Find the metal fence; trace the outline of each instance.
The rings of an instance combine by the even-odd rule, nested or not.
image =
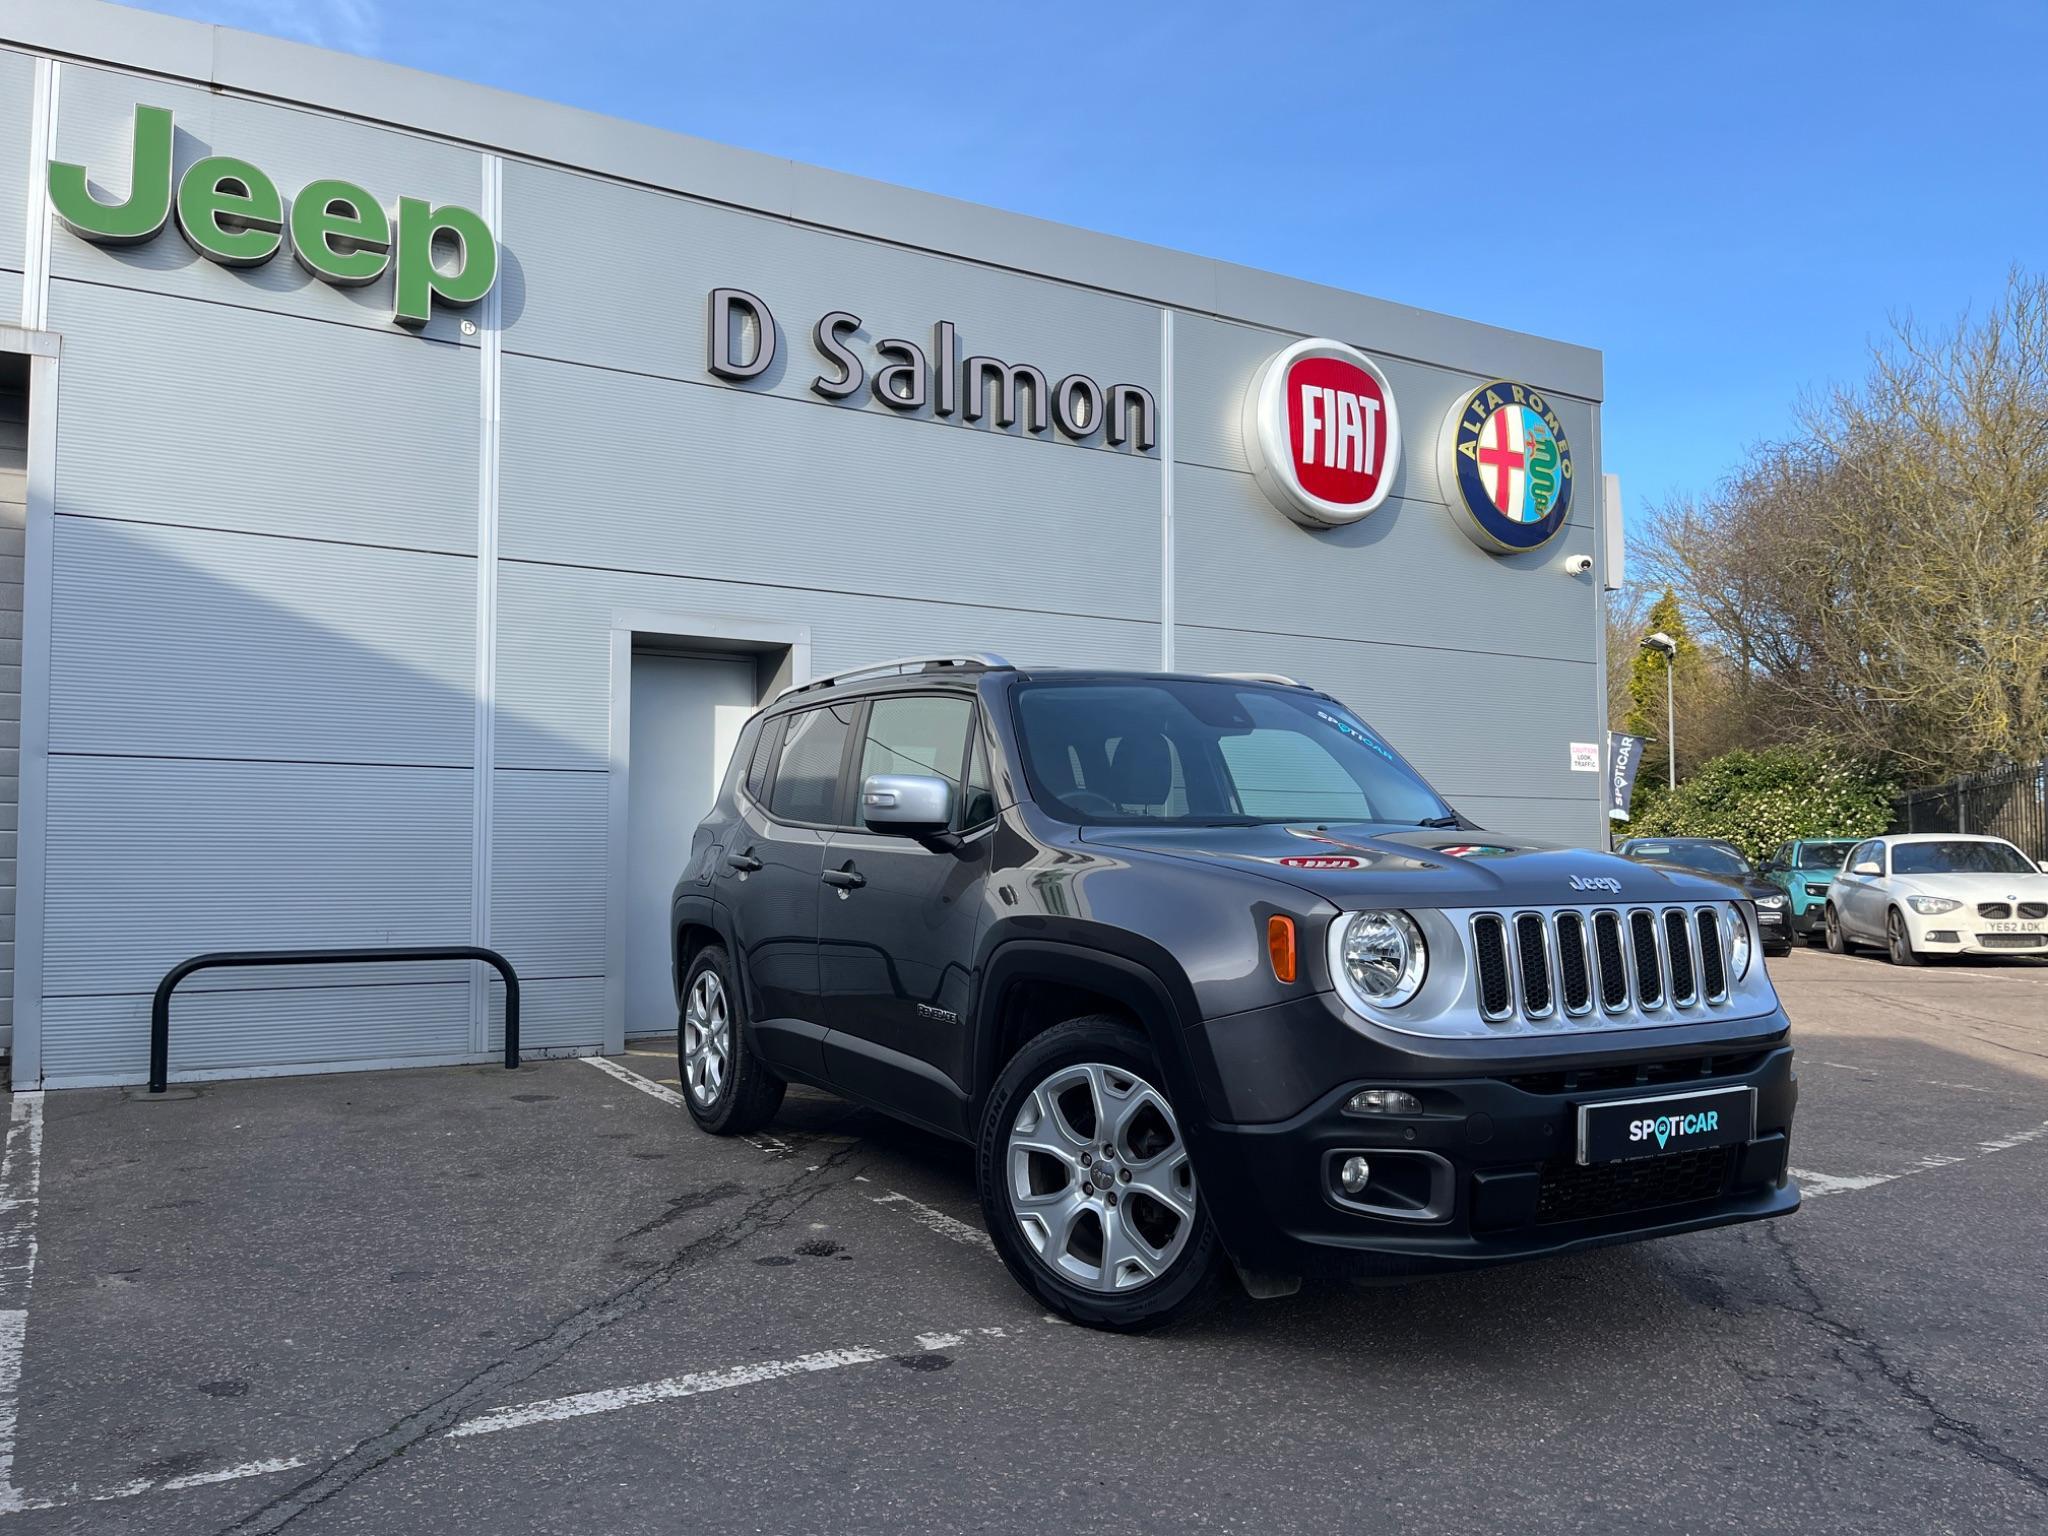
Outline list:
[[[2000,836],[2015,844],[2035,860],[2048,860],[2048,761],[1962,776],[1940,785],[1907,792],[1894,801],[1892,832],[1952,832]]]

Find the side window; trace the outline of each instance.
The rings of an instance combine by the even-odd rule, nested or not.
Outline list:
[[[776,748],[781,738],[784,722],[781,717],[768,722],[759,732],[747,770],[745,784],[747,794],[758,803],[764,799],[770,771]]]
[[[1791,867],[1794,861],[1794,845],[1788,841],[1775,850],[1771,856],[1771,862],[1786,868]]]
[[[984,734],[976,728],[972,733],[971,753],[960,822],[963,828],[977,827],[995,817],[997,807],[987,755]]]
[[[829,824],[836,820],[839,804],[840,772],[848,734],[857,706],[848,703],[811,709],[787,717],[784,740],[768,801],[771,813],[782,820]]]
[[[907,696],[878,698],[872,702],[858,770],[861,782],[873,774],[911,774],[936,776],[948,781],[956,807],[961,801],[961,773],[973,707],[971,700],[958,697]]]
[[[1878,857],[1876,844],[1867,842],[1857,846],[1852,852],[1847,862],[1852,867],[1870,861],[1883,862]]]

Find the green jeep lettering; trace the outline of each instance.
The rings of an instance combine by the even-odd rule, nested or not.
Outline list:
[[[252,267],[269,261],[288,240],[296,260],[314,276],[336,286],[362,286],[393,272],[393,321],[412,330],[426,326],[435,303],[463,308],[485,298],[495,283],[500,261],[495,237],[476,212],[401,196],[395,219],[362,187],[336,178],[309,182],[287,208],[274,181],[246,159],[213,155],[195,162],[173,186],[174,120],[168,109],[138,103],[133,122],[129,194],[118,204],[95,196],[84,165],[51,161],[47,186],[53,209],[65,227],[81,238],[101,244],[138,243],[157,235],[174,212],[183,237],[202,255],[222,265]]]

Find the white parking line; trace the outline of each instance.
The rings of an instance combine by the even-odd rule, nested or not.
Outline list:
[[[586,1056],[579,1059],[643,1093],[675,1108],[687,1108],[680,1093],[600,1056]],[[778,1138],[761,1133],[738,1138],[757,1149],[780,1155],[790,1154],[794,1149]]]
[[[0,1164],[0,1514],[24,1508],[28,1503],[13,1481],[18,1408],[29,1297],[37,1249],[35,1225],[38,1206],[43,1122],[43,1093],[38,1089],[15,1094]]]
[[[1799,1181],[1803,1195],[1814,1196],[1856,1191],[1879,1186],[1922,1173],[1949,1167],[1980,1157],[2004,1152],[2048,1138],[2048,1121],[2041,1126],[1979,1143],[1974,1152],[1959,1155],[1933,1154],[1897,1171],[1870,1175],[1832,1175],[1794,1168],[1789,1172]]]
[[[867,1197],[874,1203],[881,1205],[902,1205],[917,1222],[930,1230],[955,1242],[980,1249],[993,1256],[995,1252],[993,1242],[985,1231],[895,1191],[883,1195]]]

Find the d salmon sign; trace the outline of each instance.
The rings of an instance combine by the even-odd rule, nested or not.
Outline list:
[[[1379,506],[1390,493],[1398,466],[1401,441],[1396,397],[1378,364],[1348,345],[1326,339],[1298,341],[1268,359],[1251,381],[1244,400],[1242,416],[1244,446],[1258,485],[1281,510],[1308,527],[1333,527],[1357,521]]]
[[[1493,380],[1469,392],[1447,413],[1441,439],[1442,472],[1454,521],[1480,547],[1498,555],[1541,548],[1562,529],[1569,513],[1573,474],[1571,449],[1555,412],[1538,390],[1508,380]]]

